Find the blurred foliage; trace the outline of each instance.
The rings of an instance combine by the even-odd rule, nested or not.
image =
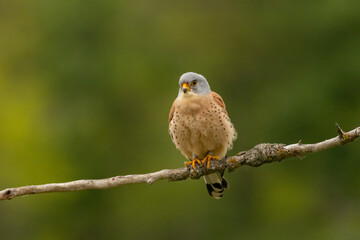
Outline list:
[[[308,143],[332,137],[336,134],[335,120],[346,130],[359,126],[360,112],[360,30],[359,0],[280,1],[133,1],[43,1],[4,1],[0,2],[0,188],[91,178],[101,178],[124,174],[152,172],[160,169],[181,167],[186,159],[174,147],[168,135],[167,113],[177,93],[178,79],[183,72],[194,71],[203,74],[209,81],[213,89],[222,95],[239,136],[230,155],[263,142],[295,143],[300,139]],[[256,168],[242,168],[227,176],[231,186],[221,201],[215,201],[207,195],[203,181],[161,182],[151,185],[135,185],[100,191],[88,191],[30,196],[0,203],[0,230],[2,239],[212,239],[360,239],[359,141],[345,146],[308,156],[302,160],[295,159]]]

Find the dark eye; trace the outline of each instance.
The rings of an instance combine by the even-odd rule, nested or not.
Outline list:
[[[191,83],[192,86],[195,86],[197,84],[197,80],[193,80]]]

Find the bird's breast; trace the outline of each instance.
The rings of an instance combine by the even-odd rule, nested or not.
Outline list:
[[[182,99],[177,102],[176,108],[173,119],[170,123],[169,128],[170,134],[177,148],[185,155],[190,158],[194,155],[201,157],[205,156],[210,151],[220,154],[225,155],[228,148],[231,148],[233,140],[236,136],[235,130],[230,120],[225,111],[212,100],[212,98],[205,97]]]

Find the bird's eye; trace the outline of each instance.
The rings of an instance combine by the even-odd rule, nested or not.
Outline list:
[[[192,86],[195,86],[197,84],[197,80],[193,80],[191,83]]]

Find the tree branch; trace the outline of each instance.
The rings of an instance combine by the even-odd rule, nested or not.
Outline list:
[[[113,177],[109,178],[93,180],[80,180],[63,183],[55,183],[40,185],[32,185],[14,188],[10,188],[0,191],[0,200],[5,200],[24,195],[55,192],[66,192],[90,189],[105,189],[129,184],[146,183],[151,184],[159,180],[167,179],[171,181],[175,181],[184,180],[188,178],[197,179],[204,175],[218,171],[223,171],[227,168],[232,171],[241,166],[246,165],[254,167],[260,166],[266,163],[279,162],[286,158],[297,157],[301,157],[305,154],[322,151],[330,148],[348,143],[353,141],[360,136],[360,126],[348,132],[344,132],[336,122],[338,132],[338,136],[318,143],[310,144],[302,144],[301,139],[298,143],[289,145],[281,144],[275,144],[267,143],[259,144],[250,150],[241,152],[234,156],[223,159],[219,161],[212,161],[208,169],[204,166],[198,166],[195,171],[189,166],[188,168],[168,169],[146,174],[139,174]]]

